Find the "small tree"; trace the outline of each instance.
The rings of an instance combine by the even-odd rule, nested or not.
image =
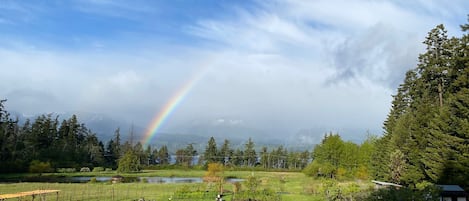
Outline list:
[[[140,166],[140,162],[139,158],[133,151],[129,150],[124,154],[124,156],[120,158],[118,163],[118,167],[117,171],[120,172],[136,172],[140,171],[141,167]]]
[[[207,171],[204,177],[204,181],[217,183],[219,188],[220,193],[223,192],[223,185],[224,181],[223,174],[223,165],[219,163],[209,163],[208,166]]]
[[[53,172],[53,168],[51,168],[51,166],[49,162],[42,162],[38,160],[33,160],[30,164],[29,171],[32,173],[40,173]]]

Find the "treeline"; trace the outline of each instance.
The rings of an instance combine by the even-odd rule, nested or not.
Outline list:
[[[374,168],[374,177],[399,183],[414,186],[424,182],[428,182],[444,184],[458,184],[469,187],[469,51],[469,24],[461,26],[464,36],[448,38],[447,32],[443,25],[439,25],[430,31],[424,42],[426,46],[426,52],[420,55],[417,68],[407,71],[404,82],[397,88],[397,94],[393,96],[392,108],[384,124],[385,134],[378,141],[376,146],[381,148],[373,156],[371,161]]]
[[[33,161],[39,161],[48,162],[55,167],[77,167],[85,165],[91,166],[105,164],[104,151],[104,146],[98,139],[85,125],[79,123],[75,115],[69,119],[59,122],[58,117],[52,118],[52,115],[42,115],[38,117],[32,122],[28,119],[23,125],[19,125],[18,120],[11,117],[4,107],[5,100],[0,100],[0,172],[26,172]]]
[[[342,140],[339,134],[330,133],[325,135],[322,141],[319,145],[316,145],[312,153],[313,162],[306,167],[303,171],[306,175],[317,177],[331,178],[336,179],[349,179],[351,178],[366,179],[370,178],[370,172],[373,168],[370,163],[373,152],[378,151],[375,146],[376,137],[370,135],[362,144],[358,144],[348,141]]]
[[[230,167],[256,167],[262,169],[282,169],[301,170],[307,165],[311,158],[308,151],[302,152],[289,151],[282,146],[269,150],[264,146],[260,151],[256,151],[254,142],[249,138],[243,149],[232,149],[230,141],[225,139],[219,150],[213,137],[209,139],[205,152],[199,154],[190,143],[184,148],[176,150],[173,157],[165,144],[159,148],[149,146],[145,147],[139,142],[134,143],[132,138],[128,141],[122,142],[120,130],[116,130],[112,139],[105,143],[99,140],[95,133],[79,122],[75,115],[67,119],[60,121],[58,116],[42,115],[32,121],[28,119],[21,126],[18,120],[11,117],[4,107],[5,100],[0,100],[0,173],[26,172],[30,171],[45,172],[53,171],[60,168],[79,169],[83,167],[88,167],[92,170],[94,166],[100,169],[110,168],[125,172],[138,171],[144,168],[166,168],[170,166],[183,167],[191,167],[197,165],[204,168],[208,163],[217,162]]]
[[[302,170],[310,161],[310,153],[306,151],[301,152],[289,151],[281,145],[269,151],[268,147],[263,146],[259,151],[255,151],[255,144],[250,137],[244,145],[244,149],[239,148],[235,149],[231,148],[230,141],[225,139],[219,150],[215,140],[212,136],[207,143],[205,151],[199,160],[199,164],[206,165],[209,163],[220,163],[226,166],[237,167],[258,167],[264,169],[281,169]]]

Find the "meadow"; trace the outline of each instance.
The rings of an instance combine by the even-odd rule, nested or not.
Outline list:
[[[41,189],[53,189],[60,190],[58,197],[54,194],[46,196],[46,200],[67,200],[71,201],[86,200],[107,200],[111,201],[124,200],[138,200],[142,198],[146,200],[194,200],[194,198],[182,197],[179,195],[186,194],[193,195],[198,193],[197,200],[214,200],[218,190],[217,185],[212,183],[176,183],[160,184],[139,182],[135,183],[115,183],[106,182],[102,183],[22,183],[0,184],[0,194],[11,193]],[[227,178],[238,178],[247,179],[250,177],[255,178],[257,182],[256,189],[260,192],[275,192],[279,199],[284,201],[321,200],[326,200],[332,196],[354,196],[357,192],[365,190],[370,188],[370,184],[366,182],[339,182],[331,180],[315,179],[308,177],[301,173],[295,172],[269,172],[247,171],[225,171],[223,176]],[[206,171],[198,170],[155,170],[132,174],[126,174],[123,176],[158,176],[189,177],[202,177]],[[227,195],[224,200],[231,200],[234,188],[241,188],[237,191],[248,191],[247,182],[241,182],[241,187],[237,186],[233,183],[224,183],[223,188],[227,191]],[[65,176],[102,176],[116,175],[112,173],[101,173],[98,175],[95,173],[74,173]],[[21,200],[33,200],[30,196]]]

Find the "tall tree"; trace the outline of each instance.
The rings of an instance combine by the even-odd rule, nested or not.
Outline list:
[[[261,149],[260,154],[259,152],[260,156],[260,164],[261,164],[263,168],[266,168],[264,169],[270,168],[269,165],[269,155],[268,148],[265,146],[264,145]]]
[[[220,149],[220,162],[225,165],[230,164],[233,156],[234,151],[231,149],[230,145],[230,141],[226,139],[225,139],[223,144],[221,148]]]
[[[393,98],[393,104],[387,119],[384,124],[385,133],[383,137],[377,141],[377,147],[382,148],[376,150],[372,157],[372,161],[376,163],[373,167],[375,177],[387,177],[395,182],[413,185],[423,181],[451,183],[456,183],[464,185],[468,184],[464,171],[469,171],[469,165],[467,143],[468,138],[467,125],[469,102],[467,96],[469,71],[467,67],[469,60],[467,45],[469,41],[466,34],[461,38],[448,38],[447,33],[443,25],[438,25],[429,32],[424,43],[426,47],[426,52],[420,55],[418,66],[407,73],[404,82],[399,87],[397,93]],[[469,25],[461,25],[462,30],[467,32]],[[388,170],[385,165],[380,165],[381,162],[388,163]]]
[[[245,161],[245,165],[249,166],[251,167],[255,165],[257,161],[257,155],[254,147],[256,146],[250,137],[248,141],[245,145],[244,156]]]
[[[166,145],[163,145],[158,152],[158,158],[159,162],[161,165],[165,165],[169,164],[170,160],[170,155],[168,151],[168,149]]]
[[[212,137],[211,137],[208,142],[205,149],[204,156],[205,161],[205,165],[219,161],[218,156],[218,152],[216,142],[214,138]]]

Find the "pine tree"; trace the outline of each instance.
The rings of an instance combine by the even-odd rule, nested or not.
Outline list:
[[[158,152],[158,158],[159,162],[161,165],[165,165],[169,164],[170,160],[170,157],[167,146],[165,145],[163,145]]]
[[[205,152],[204,153],[205,165],[219,161],[218,156],[218,152],[216,142],[214,138],[212,137],[211,137],[208,142],[206,146]]]
[[[254,148],[255,145],[251,138],[250,137],[248,141],[245,145],[244,155],[245,165],[251,167],[255,165],[257,161],[257,156],[256,152]]]
[[[225,139],[223,144],[220,150],[220,162],[225,165],[230,164],[233,156],[234,151],[230,148],[230,141],[226,139]]]
[[[400,85],[392,103],[392,108],[384,124],[385,133],[383,137],[377,141],[376,146],[382,148],[374,153],[372,157],[374,177],[386,179],[386,175],[395,182],[414,185],[425,180],[432,182],[455,183],[465,185],[468,179],[465,173],[469,170],[468,150],[467,146],[468,134],[469,99],[467,95],[469,91],[469,71],[467,67],[469,60],[467,44],[469,40],[466,34],[461,38],[448,38],[444,25],[439,25],[430,31],[424,42],[427,51],[419,56],[419,63],[416,69],[408,71],[404,83]],[[391,158],[388,171],[384,165],[387,158]],[[469,25],[461,25],[462,30],[467,32]]]
[[[238,148],[239,149],[236,149],[233,155],[233,159],[232,160],[234,165],[237,166],[242,166],[246,165],[244,163],[245,159],[244,161],[244,152]]]
[[[271,168],[268,166],[269,162],[269,155],[268,148],[264,146],[261,149],[260,154],[259,152],[260,156],[260,163],[264,169]]]

